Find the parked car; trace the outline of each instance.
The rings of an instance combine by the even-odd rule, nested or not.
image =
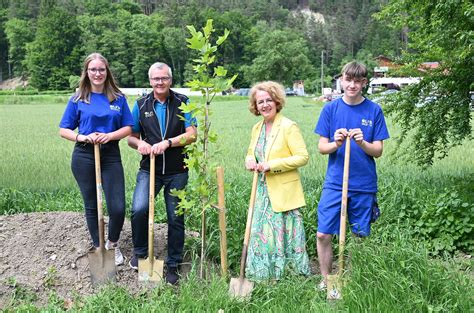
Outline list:
[[[234,92],[234,95],[243,96],[248,96],[250,89],[251,88],[242,88],[238,89],[238,90]]]
[[[330,101],[337,99],[342,97],[343,96],[342,92],[341,94],[337,93],[330,93],[332,94],[327,94],[323,95],[323,101],[327,102]]]
[[[419,108],[423,107],[434,102],[438,100],[438,97],[433,95],[429,95],[422,98],[416,103],[415,104],[416,107]]]
[[[286,96],[295,96],[296,94],[296,92],[291,88],[286,88],[285,91]]]
[[[381,92],[373,95],[372,100],[373,101],[376,103],[381,104],[385,101],[386,97],[394,94],[399,92],[399,90],[395,89],[388,89],[386,90]]]
[[[470,94],[471,101],[470,102],[470,110],[473,111],[474,111],[474,91],[471,91]]]

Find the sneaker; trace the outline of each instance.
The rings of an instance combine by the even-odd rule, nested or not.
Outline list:
[[[111,241],[107,240],[105,245],[105,249],[108,250],[114,250],[115,256],[115,265],[118,266],[123,264],[124,262],[124,258],[119,248],[118,243],[112,243]]]
[[[138,271],[138,257],[135,255],[133,255],[129,262],[129,265],[133,270]]]
[[[179,280],[178,268],[176,267],[168,267],[166,275],[166,282],[172,285],[177,285]]]
[[[327,285],[325,280],[324,279],[319,283],[318,287],[318,290],[323,291],[325,291],[327,289]]]

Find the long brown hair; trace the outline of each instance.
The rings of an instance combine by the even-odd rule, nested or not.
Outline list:
[[[107,75],[104,84],[104,88],[103,92],[107,97],[110,103],[115,100],[123,94],[118,87],[115,79],[110,70],[109,64],[106,58],[99,53],[92,53],[85,58],[79,84],[79,88],[74,97],[74,101],[80,100],[90,104],[90,96],[92,87],[88,74],[88,66],[91,61],[97,59],[101,60],[105,64]]]

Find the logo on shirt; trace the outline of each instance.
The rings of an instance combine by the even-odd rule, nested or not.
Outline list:
[[[367,126],[372,127],[373,123],[372,120],[362,119],[361,123],[362,123],[363,126]]]
[[[120,106],[116,105],[110,105],[110,109],[114,111],[120,112],[121,111]]]
[[[144,112],[144,114],[146,118],[153,117],[154,116],[154,112],[152,111],[148,112]]]

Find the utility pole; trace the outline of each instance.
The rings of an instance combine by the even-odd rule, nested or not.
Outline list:
[[[324,69],[323,71],[324,63],[324,52],[326,51],[322,50],[321,53],[321,95],[323,95],[323,85]]]

